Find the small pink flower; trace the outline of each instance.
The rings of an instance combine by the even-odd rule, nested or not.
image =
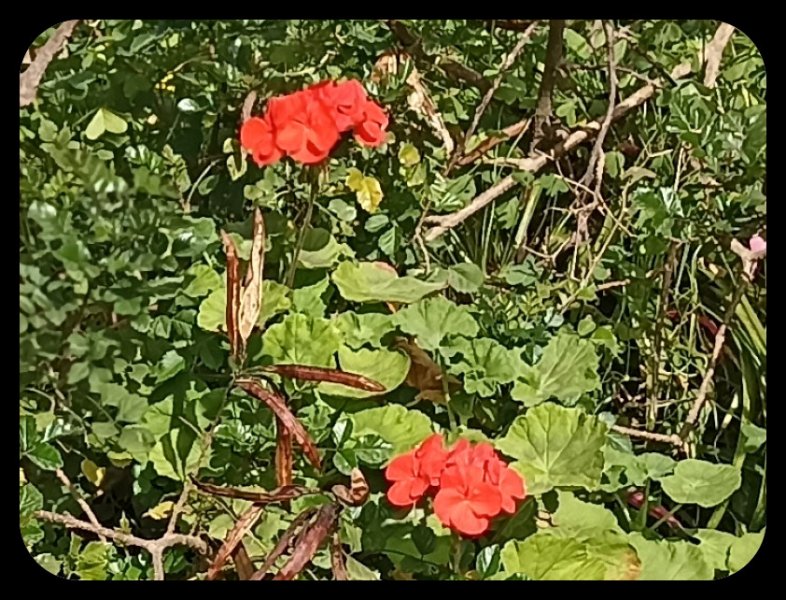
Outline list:
[[[752,252],[759,252],[766,251],[767,244],[765,240],[757,234],[750,238],[749,247]]]

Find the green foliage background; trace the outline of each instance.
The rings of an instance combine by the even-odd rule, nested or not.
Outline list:
[[[41,567],[65,577],[84,579],[151,579],[152,567],[147,553],[86,537],[35,517],[40,509],[84,517],[84,512],[54,473],[64,471],[104,525],[151,538],[162,535],[189,473],[219,485],[272,489],[275,430],[270,412],[229,385],[228,346],[223,330],[224,256],[218,232],[223,227],[239,242],[241,258],[248,258],[252,207],[262,207],[268,233],[263,314],[249,347],[249,363],[293,362],[340,367],[381,380],[389,392],[368,398],[340,387],[285,384],[298,416],[317,442],[327,468],[318,474],[296,453],[296,482],[322,486],[345,480],[355,465],[367,475],[373,495],[365,507],[343,511],[341,528],[350,578],[709,579],[737,571],[753,557],[764,535],[766,499],[766,299],[764,264],[733,314],[712,386],[687,458],[669,445],[621,435],[612,424],[678,434],[709,362],[714,338],[706,320],[719,324],[742,277],[728,243],[765,230],[766,77],[762,60],[750,39],[737,31],[725,49],[716,88],[703,86],[699,56],[719,24],[705,21],[636,21],[615,23],[620,99],[687,61],[695,74],[667,83],[647,103],[613,124],[604,146],[603,209],[590,215],[584,243],[568,246],[578,228],[571,182],[582,177],[592,147],[587,143],[538,174],[518,173],[514,189],[428,245],[418,241],[423,216],[454,212],[516,168],[484,160],[443,173],[449,157],[427,117],[408,102],[414,66],[454,141],[467,130],[483,92],[446,65],[464,64],[490,83],[521,33],[488,21],[403,21],[418,42],[393,76],[375,84],[371,74],[377,60],[400,42],[384,21],[84,21],[46,72],[35,103],[20,110],[20,526],[25,545]],[[332,157],[292,290],[283,284],[308,198],[300,168],[288,161],[260,170],[242,155],[237,140],[241,105],[251,89],[263,100],[324,78],[359,78],[391,114],[391,137],[380,150],[343,143]],[[410,449],[433,430],[491,440],[527,479],[530,498],[481,540],[455,542],[423,506],[405,515],[386,504],[381,469],[392,454]],[[560,126],[573,130],[606,113],[608,90],[605,38],[599,21],[568,21],[553,108]],[[534,112],[549,31],[542,22],[502,81],[468,147]],[[218,543],[249,503],[191,494],[177,527]],[[404,382],[411,360],[395,343],[403,335],[413,336],[439,367],[459,381],[446,404],[430,402]],[[250,558],[259,563],[307,500],[299,499],[288,509],[271,507],[244,540]],[[202,578],[208,564],[192,550],[173,546],[164,556],[168,579]],[[673,530],[625,501],[631,485],[648,492],[650,504],[672,508],[686,530]],[[513,159],[527,156],[526,136],[497,145],[486,158]],[[329,556],[323,549],[301,577],[330,579]],[[383,195],[377,211],[367,211],[378,186]],[[399,279],[372,262],[395,265]],[[647,418],[647,403],[658,402],[654,418]],[[210,447],[200,444],[213,424]]]

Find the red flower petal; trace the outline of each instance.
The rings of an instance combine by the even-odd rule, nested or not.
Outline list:
[[[496,487],[488,483],[482,482],[473,485],[469,495],[469,501],[472,509],[475,514],[480,517],[494,517],[500,513],[502,506],[502,495]]]
[[[436,495],[433,504],[434,512],[442,524],[449,527],[451,524],[451,515],[454,508],[465,501],[464,495],[455,489],[449,488],[441,488]]]
[[[385,476],[388,481],[398,481],[416,477],[416,464],[414,454],[411,452],[406,454],[398,456],[391,461],[387,467],[385,472]]]
[[[451,526],[460,533],[469,536],[477,536],[481,535],[487,531],[490,523],[487,518],[477,516],[472,509],[470,502],[463,502],[455,507],[451,513]]]
[[[397,507],[402,507],[411,506],[416,503],[414,502],[411,496],[411,482],[407,480],[394,483],[387,491],[387,497],[390,504]]]
[[[522,499],[526,497],[526,490],[523,478],[522,478],[518,472],[506,466],[501,469],[500,480],[500,489],[504,494],[515,498]]]
[[[246,120],[243,124],[240,131],[240,140],[242,147],[251,152],[260,145],[265,144],[270,144],[272,141],[272,132],[269,124],[261,118],[257,117],[253,117]]]

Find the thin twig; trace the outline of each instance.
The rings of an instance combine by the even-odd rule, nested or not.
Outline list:
[[[60,524],[69,529],[76,529],[91,532],[112,540],[122,545],[140,547],[151,554],[155,580],[164,580],[163,561],[163,553],[167,548],[178,545],[186,546],[194,549],[203,554],[208,550],[207,544],[199,537],[188,535],[169,533],[157,539],[145,539],[123,532],[80,520],[68,514],[61,514],[43,510],[35,512],[36,518],[43,520]]]
[[[446,170],[450,171],[457,162],[460,155],[479,125],[482,116],[489,104],[494,94],[503,82],[506,71],[512,66],[528,42],[539,22],[534,21],[524,32],[512,50],[506,54],[499,68],[498,75],[484,95],[481,101],[477,107],[471,123],[464,136],[463,141],[458,147],[457,151],[451,159]]]
[[[613,28],[609,22],[605,21],[603,23],[606,38],[608,57],[608,69],[609,85],[608,104],[606,113],[601,124],[600,130],[595,140],[585,174],[579,181],[583,185],[590,186],[595,176],[595,168],[601,159],[603,154],[603,144],[608,133],[613,117],[617,93],[616,59],[614,49],[615,37]]]
[[[55,473],[58,478],[66,487],[86,514],[90,522],[97,527],[101,527],[100,523],[89,505],[79,493],[74,486],[63,470],[58,468]],[[99,533],[99,538],[102,542],[106,542],[106,537]]]
[[[656,433],[648,431],[631,428],[618,425],[612,425],[611,429],[619,433],[633,437],[645,439],[650,441],[666,443],[677,446],[682,446],[682,439],[676,434],[669,435]]]

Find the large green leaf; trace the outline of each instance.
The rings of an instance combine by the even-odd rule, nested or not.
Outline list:
[[[352,437],[357,439],[365,435],[372,434],[376,435],[391,445],[391,454],[395,455],[410,450],[432,433],[432,424],[429,418],[423,412],[408,409],[401,405],[395,404],[390,404],[383,407],[368,409],[351,414],[350,418],[353,424]]]
[[[603,465],[603,447],[606,441],[607,428],[603,422],[577,408],[567,408],[551,403],[543,403],[529,410],[526,415],[517,417],[504,437],[497,440],[496,445],[502,452],[518,460],[513,466],[524,476],[529,492],[537,495],[559,486],[579,486],[592,491],[599,487]]]
[[[756,533],[747,533],[740,537],[735,539],[730,546],[728,564],[730,572],[733,573],[741,570],[752,560],[759,550],[763,541],[764,535],[764,531]]]
[[[356,302],[382,302],[413,303],[427,295],[445,287],[445,282],[426,282],[411,276],[400,277],[393,271],[378,263],[345,261],[340,264],[332,274],[332,279],[344,299]]]
[[[527,370],[523,379],[518,381],[511,392],[512,397],[528,406],[532,406],[553,397],[567,405],[574,405],[582,395],[599,388],[600,384],[598,373],[599,360],[592,342],[562,330],[554,337],[549,342],[535,367]]]
[[[699,547],[703,554],[705,562],[716,570],[729,571],[728,561],[731,546],[738,538],[729,533],[710,529],[699,529],[694,535],[700,542]]]
[[[549,531],[541,531],[521,541],[513,540],[506,543],[501,552],[502,563],[507,573],[521,573],[535,580],[626,580],[637,579],[639,575],[640,565],[637,555],[624,536],[610,531],[596,533],[592,535],[557,535]]]
[[[341,370],[367,377],[385,386],[385,393],[396,388],[404,382],[410,367],[410,358],[407,354],[393,350],[383,349],[360,349],[355,351],[345,346],[340,346],[338,353],[338,363]],[[318,391],[332,395],[359,398],[363,398],[380,394],[332,383],[321,383]]]
[[[308,269],[324,268],[331,267],[343,255],[351,254],[351,252],[345,244],[339,244],[329,231],[319,228],[315,228],[308,231],[304,239],[303,247],[299,256],[299,265]]]
[[[335,367],[334,354],[338,351],[340,344],[340,337],[333,323],[327,319],[299,314],[288,314],[282,321],[270,327],[263,336],[263,354],[271,357],[276,364],[300,364],[327,367]]]
[[[336,326],[343,336],[344,343],[351,348],[356,349],[368,345],[375,348],[380,346],[382,338],[388,333],[395,329],[394,316],[380,313],[357,313],[349,311],[337,314],[333,319]]]
[[[677,463],[673,474],[660,478],[661,485],[665,493],[674,501],[684,504],[697,504],[704,507],[711,507],[719,504],[729,497],[741,486],[741,477],[739,469],[731,465],[716,464],[694,459],[688,459]]]
[[[621,534],[623,533],[616,518],[612,512],[600,505],[580,500],[571,492],[560,490],[558,494],[559,507],[552,516],[552,520],[557,530],[568,530],[572,533],[584,533],[591,535],[593,531],[615,531]]]
[[[639,579],[644,580],[711,580],[714,576],[714,569],[707,562],[701,549],[697,546],[685,541],[656,541],[648,540],[639,533],[632,533],[628,536],[631,545],[635,548],[640,558],[642,567]]]
[[[452,356],[449,371],[456,374],[464,374],[464,387],[467,392],[485,397],[493,396],[499,390],[499,385],[512,382],[518,374],[523,364],[516,349],[509,350],[491,338],[481,338],[467,339],[462,337],[454,340],[447,351]]]
[[[199,440],[196,435],[191,429],[179,428],[170,431],[159,439],[150,452],[148,457],[158,475],[180,481],[184,481],[198,468],[201,451]],[[209,456],[209,449],[205,456]]]
[[[425,350],[436,350],[447,336],[463,336],[469,338],[476,336],[478,332],[478,325],[466,307],[457,305],[441,296],[431,298],[425,298],[395,313],[394,321],[401,330],[416,337],[418,345]]]

